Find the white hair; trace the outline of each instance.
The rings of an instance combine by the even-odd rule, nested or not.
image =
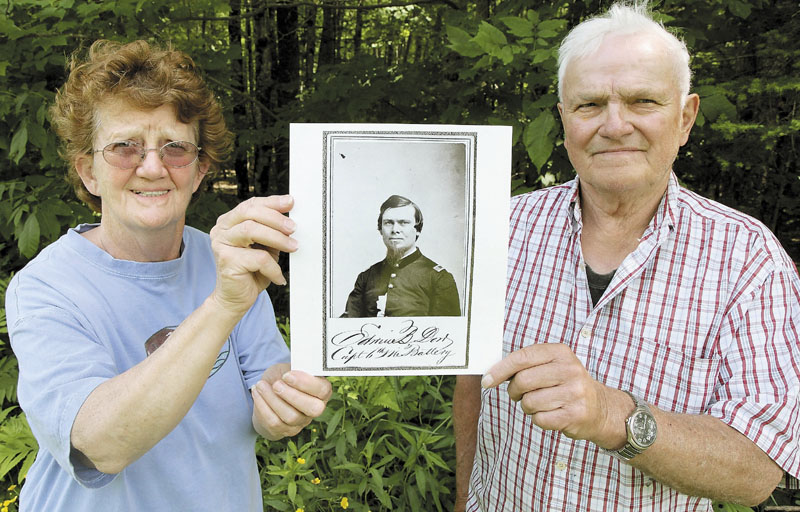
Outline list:
[[[674,61],[675,75],[681,96],[681,104],[684,104],[691,85],[691,70],[689,64],[690,57],[685,43],[664,28],[662,24],[654,21],[645,1],[630,3],[623,1],[615,3],[605,14],[591,18],[582,22],[572,29],[562,42],[559,49],[558,64],[558,91],[559,101],[563,101],[563,81],[568,64],[576,59],[590,56],[597,52],[605,37],[612,35],[627,35],[640,34],[651,35],[658,38],[664,43],[668,54]]]

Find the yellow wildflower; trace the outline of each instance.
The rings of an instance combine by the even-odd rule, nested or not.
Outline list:
[[[9,510],[7,506],[3,506],[1,510],[0,508],[0,512],[9,512]]]
[[[347,497],[343,497],[340,503],[340,505],[343,509],[347,509],[349,506],[348,498]]]
[[[314,484],[316,485],[320,483],[322,481],[317,477],[316,477],[310,481]]]
[[[300,457],[298,458],[297,459],[297,463],[301,464],[302,465],[306,463],[306,460],[304,458]]]
[[[12,484],[8,489],[9,491],[13,491],[17,486],[16,484]]]
[[[294,512],[304,512],[304,509],[303,508],[299,508]]]

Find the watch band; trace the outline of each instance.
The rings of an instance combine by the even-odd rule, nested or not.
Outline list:
[[[635,406],[634,411],[630,414],[626,420],[626,426],[627,440],[625,445],[622,449],[609,452],[624,460],[628,461],[648,448],[654,441],[655,437],[645,446],[638,445],[634,441],[634,435],[631,423],[636,416],[644,415],[647,421],[652,422],[653,428],[657,428],[648,404],[641,400],[628,390],[622,390],[629,395],[634,402]]]

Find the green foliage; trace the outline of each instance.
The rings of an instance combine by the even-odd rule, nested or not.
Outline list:
[[[11,275],[70,226],[97,218],[76,201],[62,178],[64,171],[46,111],[64,77],[68,55],[97,39],[169,41],[192,55],[223,102],[231,129],[237,136],[237,166],[249,180],[237,197],[287,191],[288,122],[378,122],[512,125],[513,129],[513,193],[519,193],[565,181],[575,175],[564,149],[557,109],[556,58],[558,43],[569,28],[607,5],[596,0],[533,3],[516,0],[485,2],[486,11],[478,12],[476,3],[455,2],[365,10],[336,10],[335,61],[325,64],[317,54],[326,7],[306,3],[298,8],[301,24],[289,33],[308,45],[298,56],[300,72],[278,79],[284,60],[274,43],[291,36],[277,34],[275,9],[264,10],[257,2],[244,2],[243,16],[234,22],[226,17],[238,2],[213,0],[117,0],[111,3],[83,0],[14,0],[0,10],[0,292],[3,296]],[[794,0],[710,0],[706,2],[664,0],[653,2],[666,26],[676,28],[692,50],[695,91],[701,96],[701,108],[696,127],[674,167],[682,181],[692,189],[758,217],[771,228],[796,260],[800,260],[800,178],[798,174],[798,100],[800,96],[800,17]],[[352,510],[439,510],[451,507],[454,462],[450,415],[451,380],[439,377],[414,378],[333,378],[335,392],[325,416],[289,443],[258,443],[267,506],[280,510],[341,510],[344,497]],[[0,305],[0,478],[19,484],[36,448],[15,397],[16,364],[9,346],[4,308]],[[236,201],[224,174],[189,209],[186,223],[205,230]],[[272,296],[279,317],[287,311],[286,286]],[[242,29],[242,38],[231,42],[228,31],[232,22]],[[245,62],[241,76],[232,64],[240,57]],[[718,510],[739,510],[728,504],[715,504]],[[11,489],[4,494],[10,501],[19,489]],[[288,325],[284,320],[280,330],[288,336]],[[363,0],[366,7],[379,0]]]
[[[66,182],[53,172],[48,172],[43,175],[31,175],[15,180],[0,182],[0,255],[9,262],[19,258],[27,260],[35,255],[39,249],[58,238],[66,228],[78,223],[91,221],[93,217],[89,209],[76,201],[63,199],[69,192]]]
[[[447,377],[331,377],[334,392],[324,415],[288,443],[259,442],[257,452],[264,462],[262,466],[265,506],[279,511],[293,511],[300,507],[307,512],[341,510],[341,500],[347,497],[348,507],[354,511],[403,510],[451,510],[454,497],[454,459],[450,396],[454,379]]]
[[[15,406],[3,409],[0,413],[0,481],[6,481],[6,475],[14,469],[19,468],[15,477],[14,482],[21,485],[27,473],[35,458],[38,449],[38,445],[23,414],[19,413],[19,408]]]

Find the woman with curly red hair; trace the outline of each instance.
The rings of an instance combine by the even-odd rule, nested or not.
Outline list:
[[[6,295],[9,336],[20,366],[18,397],[41,448],[21,493],[20,510],[46,511],[145,510],[262,511],[261,490],[253,446],[257,433],[273,441],[297,433],[324,409],[332,389],[327,380],[289,369],[287,348],[277,329],[266,286],[286,283],[277,264],[278,251],[294,251],[293,222],[284,215],[293,205],[289,196],[250,199],[219,218],[210,236],[184,224],[186,209],[208,172],[218,168],[230,151],[231,139],[219,105],[190,58],[182,52],[138,41],[127,44],[99,41],[92,45],[85,60],[73,58],[70,73],[51,110],[52,123],[63,142],[62,153],[69,166],[68,177],[79,197],[100,214],[100,223],[77,226],[47,248],[12,279]]]

